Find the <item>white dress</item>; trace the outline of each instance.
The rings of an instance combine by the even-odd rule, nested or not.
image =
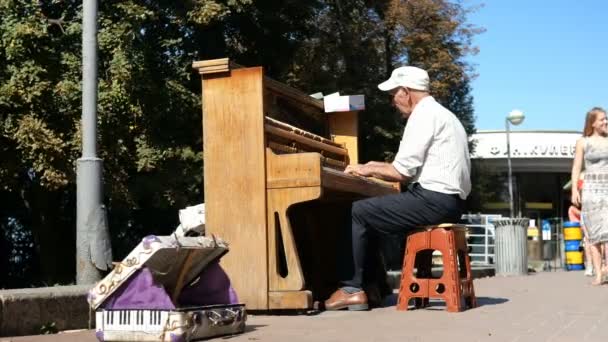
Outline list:
[[[608,138],[594,137],[586,137],[584,147],[584,156],[585,172],[582,193],[582,206],[581,217],[588,232],[589,236],[589,242],[592,244],[608,241]]]

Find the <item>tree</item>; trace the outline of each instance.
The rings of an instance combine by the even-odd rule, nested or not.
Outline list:
[[[361,120],[363,160],[378,159],[391,160],[398,146],[404,124],[399,115],[391,106],[389,97],[377,90],[376,85],[388,77],[394,67],[404,64],[416,65],[428,70],[432,80],[431,89],[433,96],[457,115],[470,135],[474,130],[473,100],[470,91],[470,81],[474,77],[473,68],[463,58],[478,51],[472,44],[472,38],[483,30],[465,22],[467,15],[478,8],[466,8],[459,2],[451,2],[444,0],[421,0],[413,1],[391,0],[344,1],[338,0],[326,0],[317,15],[317,30],[312,38],[304,42],[296,58],[296,64],[288,81],[299,87],[312,86],[311,91],[333,92],[339,90],[349,93],[364,93],[366,97],[366,110]],[[310,69],[323,71],[312,74]]]
[[[176,4],[172,2],[105,1],[100,3],[99,32],[99,153],[104,162],[104,185],[113,241],[121,257],[144,233],[156,233],[170,230],[176,219],[176,208],[202,200],[202,161],[200,147],[200,106],[195,92],[190,88],[195,82],[190,80],[193,55],[192,44],[183,43],[196,21],[206,20],[210,22],[225,15],[232,8],[241,8],[243,2],[231,0],[231,5],[199,1]],[[72,281],[74,272],[75,161],[80,153],[81,5],[76,1],[29,2],[0,0],[3,21],[0,25],[0,57],[4,62],[0,67],[0,121],[2,145],[2,161],[0,173],[4,197],[17,199],[16,210],[2,218],[16,220],[16,227],[31,231],[41,273],[30,280],[36,284]]]
[[[387,20],[394,29],[392,37],[395,43],[393,50],[396,54],[391,57],[393,63],[405,63],[421,67],[428,71],[431,79],[431,91],[436,99],[454,112],[462,122],[468,134],[474,133],[474,117],[472,99],[470,92],[470,82],[474,75],[472,66],[463,59],[467,56],[478,52],[477,48],[472,45],[472,38],[484,30],[466,22],[467,15],[478,8],[465,8],[460,1],[454,2],[443,0],[429,0],[407,1],[392,0],[387,11]]]
[[[250,0],[122,1],[100,1],[99,14],[99,98],[98,109],[99,155],[104,161],[104,190],[115,257],[121,258],[146,234],[168,233],[176,227],[178,208],[203,201],[200,96],[200,78],[190,70],[193,60],[231,55],[255,55],[257,41],[246,36],[255,32],[244,23],[246,8],[257,14],[253,21],[261,32],[269,33],[267,47],[276,42],[279,30],[267,31],[273,15],[285,11],[276,25],[293,22],[293,37],[287,34],[278,46],[294,45],[299,23],[294,18],[306,13],[295,0],[287,6],[278,1],[261,3],[252,8]],[[20,245],[11,231],[18,231],[35,250],[30,259],[11,259],[14,264],[35,263],[36,267],[21,286],[72,282],[74,276],[75,214],[75,161],[80,156],[81,74],[81,1],[53,1],[25,2],[13,0],[0,0],[0,10],[3,14],[0,30],[0,151],[2,159],[0,166],[1,195],[4,202],[14,203],[12,210],[2,212],[1,222],[13,249]],[[267,49],[263,60],[272,60],[272,49]]]
[[[366,95],[367,109],[361,119],[363,159],[390,159],[399,142],[402,124],[387,98],[375,88],[398,62],[407,61],[428,67],[439,83],[432,84],[440,99],[458,113],[472,112],[469,83],[471,71],[462,60],[470,44],[466,39],[464,17],[451,18],[465,12],[461,6],[438,0],[399,1],[343,0],[181,0],[110,0],[99,2],[99,58],[98,153],[104,162],[104,191],[115,258],[121,259],[145,234],[167,234],[177,226],[177,209],[203,201],[200,77],[191,70],[192,61],[227,56],[243,65],[264,65],[270,76],[304,90]],[[9,270],[11,282],[0,282],[0,286],[24,286],[72,282],[75,274],[75,161],[80,156],[81,76],[81,2],[72,0],[27,2],[15,0],[0,0],[0,185],[0,197],[6,205],[0,212],[2,257],[8,256],[9,263],[0,264],[0,268]],[[408,11],[397,10],[397,4],[404,5]],[[436,58],[433,51],[447,51]],[[424,21],[421,12],[433,20]]]

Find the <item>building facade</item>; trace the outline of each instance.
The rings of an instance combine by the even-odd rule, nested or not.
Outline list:
[[[570,177],[576,142],[581,136],[581,132],[571,131],[516,131],[510,133],[510,145],[513,180],[514,214],[533,219],[538,223],[541,219],[565,218],[570,204],[570,190],[563,188],[570,181]],[[476,204],[468,206],[473,210],[486,214],[500,214],[509,217],[507,138],[505,131],[480,131],[471,137],[474,147],[471,157],[474,170],[473,179],[473,195],[476,199]]]

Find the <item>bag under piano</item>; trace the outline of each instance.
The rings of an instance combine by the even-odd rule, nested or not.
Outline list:
[[[148,236],[120,263],[89,292],[88,299],[91,309],[95,311],[96,335],[100,341],[189,341],[225,335],[241,333],[245,330],[246,312],[245,306],[239,303],[236,294],[230,285],[229,278],[219,265],[219,260],[228,250],[228,245],[220,239],[201,236],[190,237],[174,235],[170,236]]]

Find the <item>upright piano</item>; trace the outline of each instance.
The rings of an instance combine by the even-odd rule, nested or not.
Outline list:
[[[357,111],[325,113],[323,102],[265,76],[262,67],[242,67],[233,65],[227,58],[194,62],[193,67],[201,73],[202,83],[204,186],[206,213],[206,234],[220,236],[230,244],[230,253],[222,259],[222,265],[229,275],[237,293],[249,310],[300,309],[311,308],[316,300],[325,300],[337,286],[336,260],[341,229],[346,229],[350,223],[350,210],[353,200],[399,192],[398,185],[345,174],[345,166],[358,162],[357,131]]]

